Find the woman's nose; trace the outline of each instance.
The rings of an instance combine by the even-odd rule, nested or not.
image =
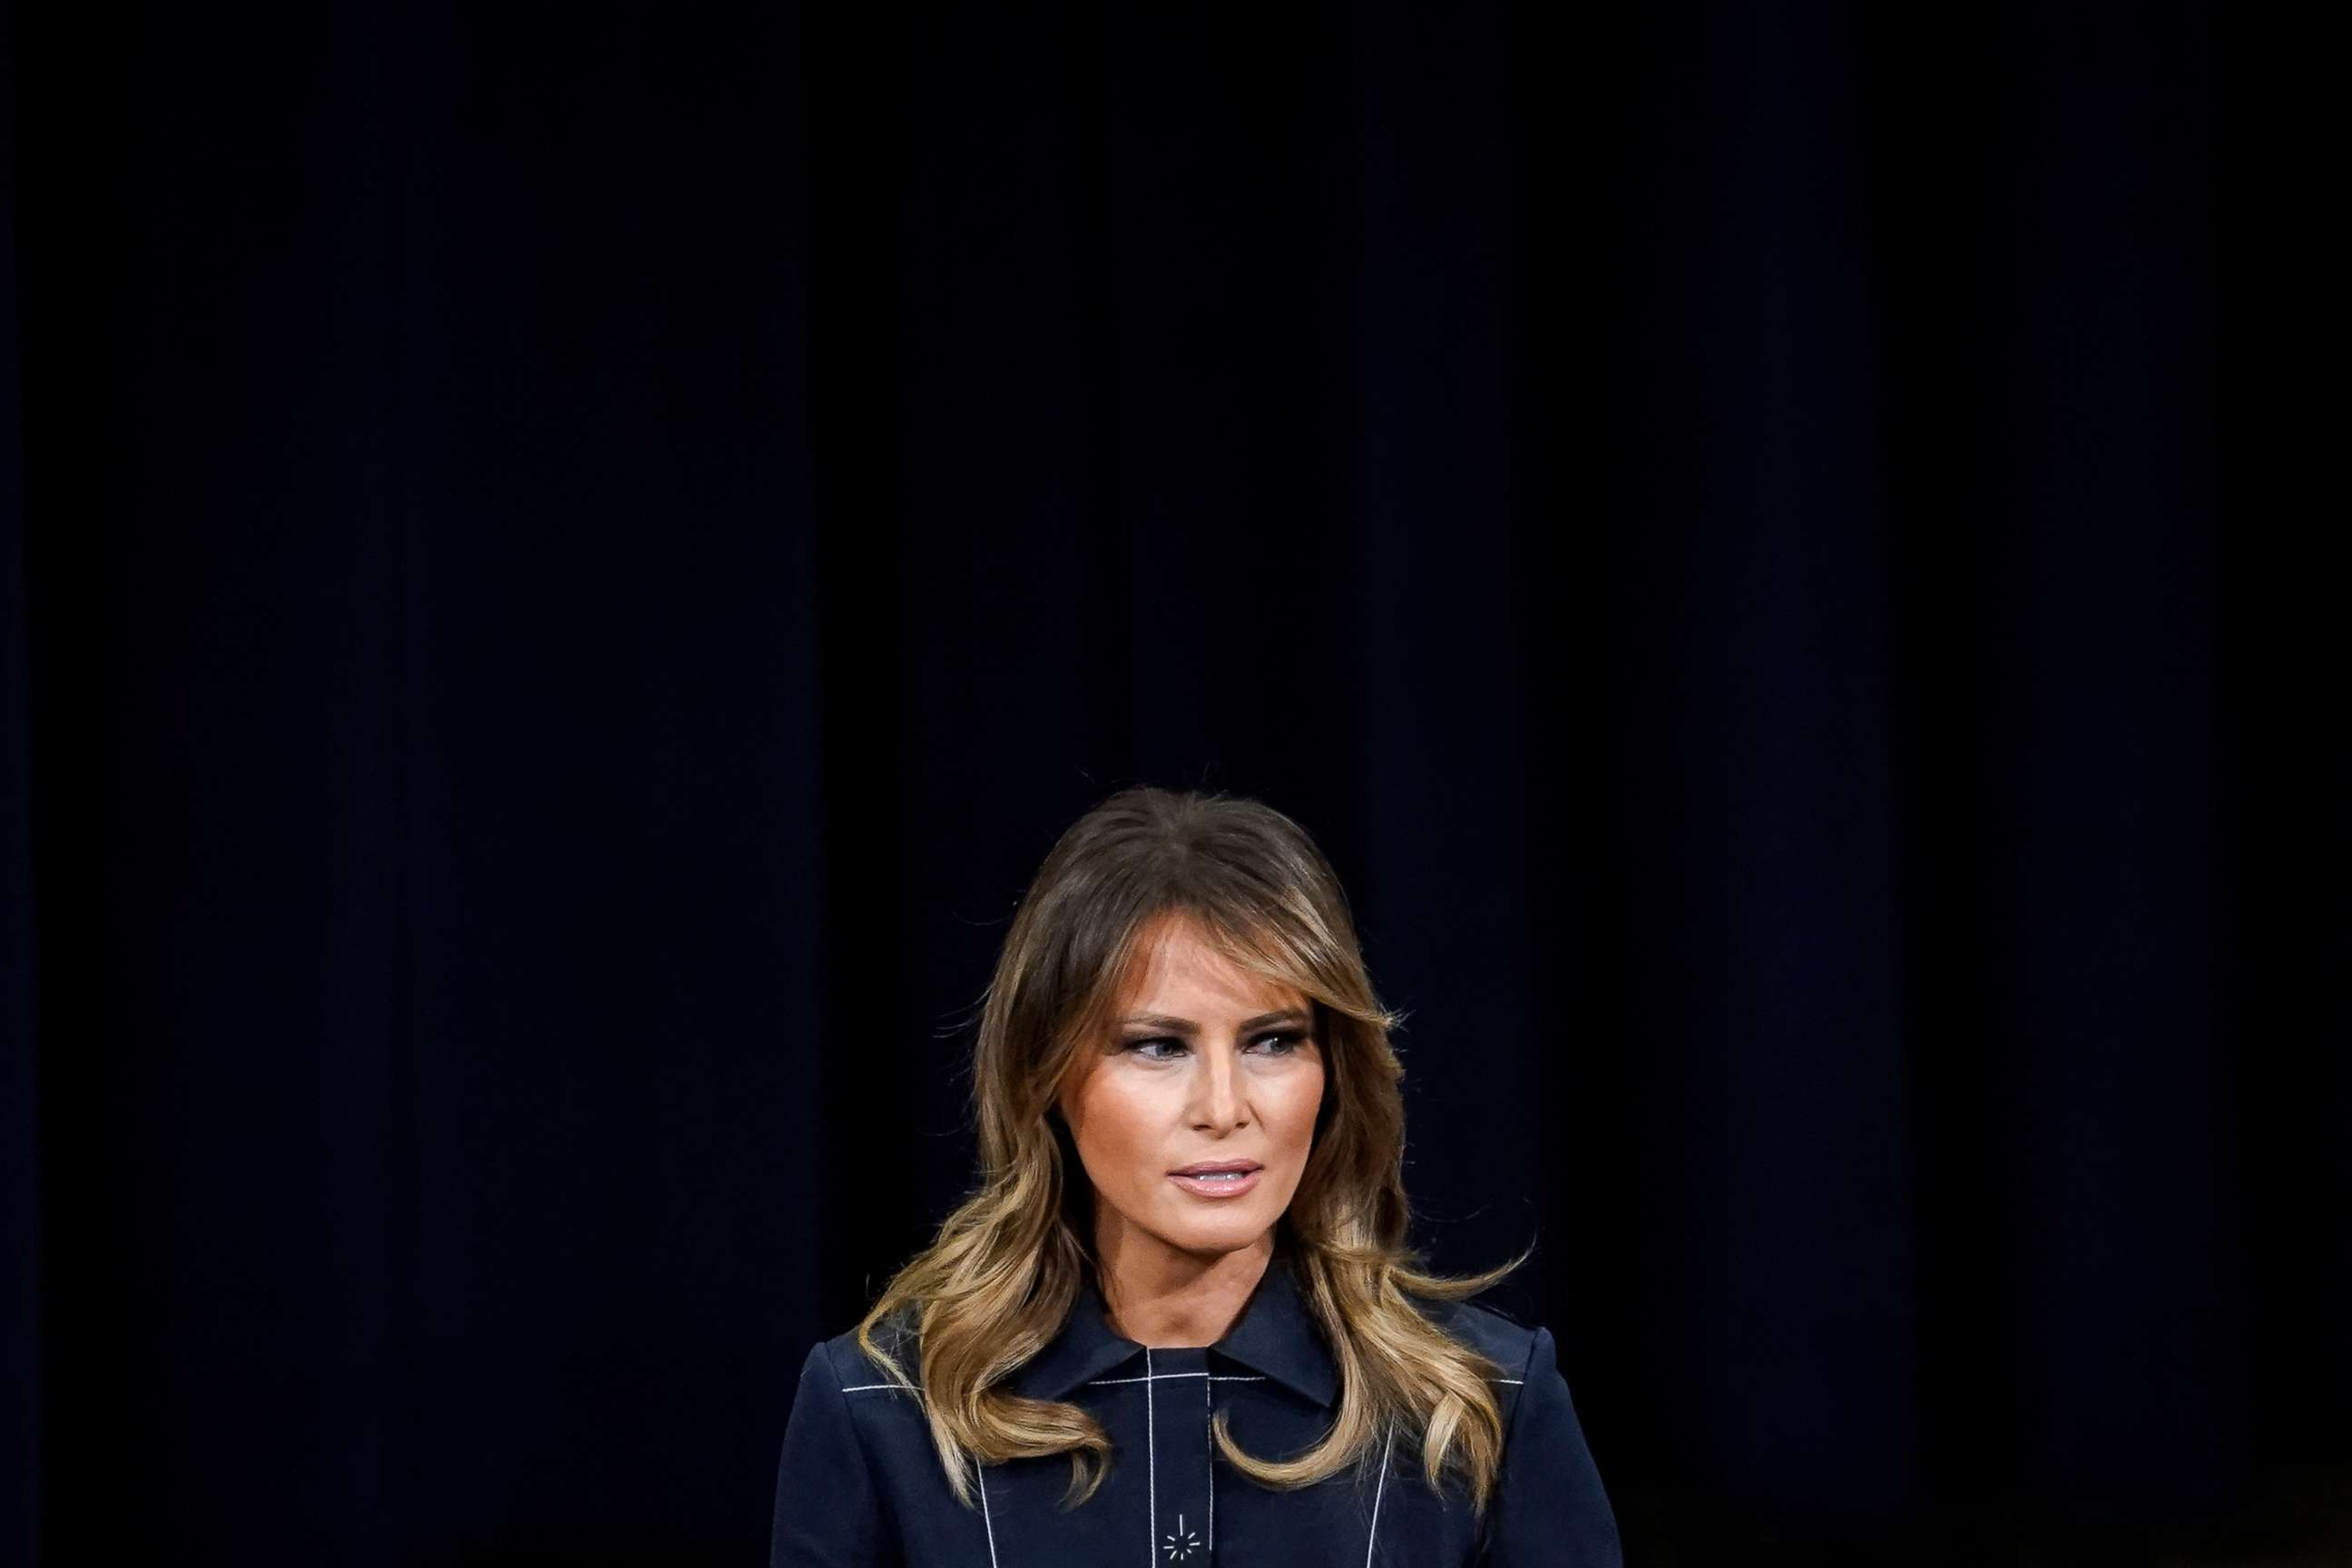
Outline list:
[[[1195,1109],[1201,1124],[1219,1128],[1237,1125],[1246,1118],[1243,1080],[1237,1053],[1213,1050],[1203,1053]]]

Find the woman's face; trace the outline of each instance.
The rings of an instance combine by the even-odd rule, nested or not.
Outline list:
[[[1311,1146],[1326,1074],[1310,1002],[1302,993],[1254,976],[1214,952],[1184,916],[1163,916],[1140,937],[1139,960],[1114,1005],[1109,1037],[1091,1043],[1057,1101],[1096,1194],[1096,1246],[1105,1261],[1157,1245],[1206,1260],[1254,1245],[1269,1233],[1297,1191]],[[1192,1166],[1237,1163],[1255,1168],[1237,1179],[1187,1179],[1174,1173]]]

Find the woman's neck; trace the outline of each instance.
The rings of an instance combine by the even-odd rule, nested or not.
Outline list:
[[[1097,1237],[1099,1283],[1114,1331],[1151,1349],[1213,1345],[1230,1331],[1273,1260],[1274,1249],[1271,1232],[1245,1248],[1209,1258],[1177,1251],[1147,1236],[1125,1228],[1121,1234]]]

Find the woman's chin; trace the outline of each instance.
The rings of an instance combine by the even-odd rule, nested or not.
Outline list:
[[[1220,1256],[1250,1247],[1265,1237],[1272,1221],[1260,1215],[1235,1213],[1210,1217],[1192,1215],[1167,1227],[1166,1238],[1185,1252],[1203,1256]]]

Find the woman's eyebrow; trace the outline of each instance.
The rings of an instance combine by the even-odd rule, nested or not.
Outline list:
[[[1181,1035],[1198,1033],[1199,1026],[1192,1020],[1163,1015],[1144,1014],[1127,1016],[1118,1020],[1121,1026],[1139,1026]],[[1297,1009],[1286,1009],[1257,1016],[1244,1021],[1238,1030],[1244,1034],[1280,1025],[1304,1025],[1309,1021],[1307,1014]]]

